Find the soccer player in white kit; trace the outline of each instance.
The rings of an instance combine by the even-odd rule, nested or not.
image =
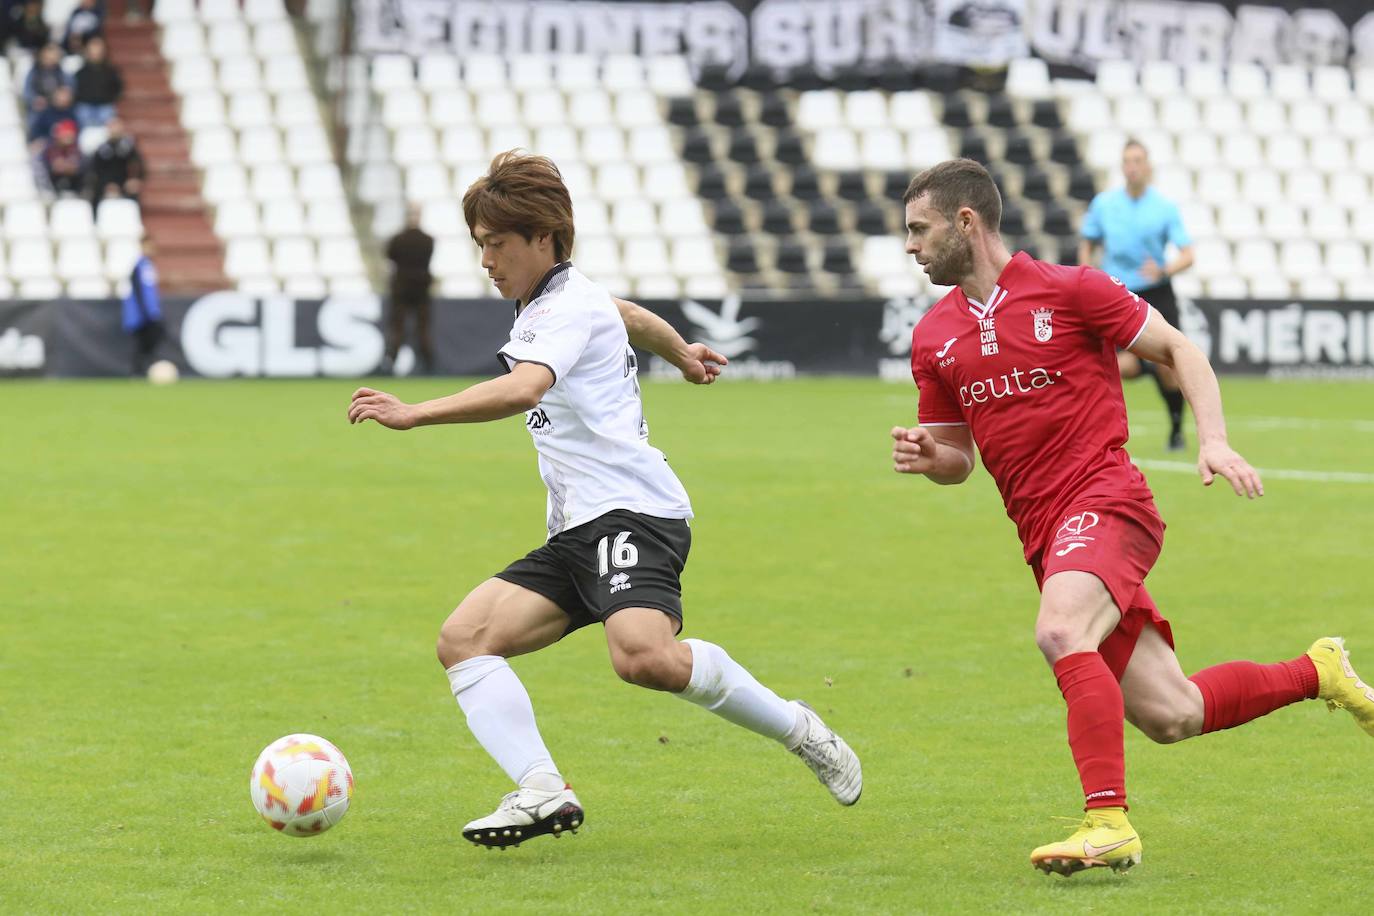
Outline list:
[[[614,299],[569,262],[574,236],[571,199],[556,167],[548,158],[512,152],[499,154],[463,197],[465,217],[485,268],[503,297],[516,299],[517,315],[508,341],[497,354],[508,373],[440,399],[409,405],[384,392],[362,387],[353,396],[348,418],[353,424],[370,419],[395,430],[440,423],[480,422],[524,414],[548,493],[548,542],[472,590],[440,628],[437,654],[473,735],[517,785],[492,814],[467,823],[462,835],[477,845],[503,848],[537,836],[575,830],[586,818],[581,804],[555,765],[537,729],[530,697],[506,659],[548,647],[576,628],[599,622],[604,626],[613,668],[627,682],[673,694],[780,743],[803,759],[840,804],[853,805],[862,791],[858,756],[807,705],[777,697],[717,645],[697,639],[677,640],[682,624],[680,576],[690,548],[691,502],[662,453],[648,443],[632,342],[672,362],[691,382],[711,383],[725,360],[700,344],[688,345],[667,322],[634,304]]]

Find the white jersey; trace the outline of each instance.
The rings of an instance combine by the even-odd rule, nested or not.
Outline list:
[[[537,407],[526,413],[526,424],[537,450],[540,474],[548,489],[547,518],[549,537],[593,520],[616,508],[662,518],[691,518],[689,497],[661,452],[649,444],[637,377],[638,366],[622,319],[612,297],[565,261],[549,271],[529,303],[518,313],[508,341],[497,354],[508,372],[519,362],[533,362],[547,367],[556,379]]]

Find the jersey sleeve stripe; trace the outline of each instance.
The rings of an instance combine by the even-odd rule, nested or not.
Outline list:
[[[1126,346],[1125,349],[1129,350],[1137,341],[1145,329],[1149,322],[1153,308],[1147,305],[1146,314],[1139,329]]]

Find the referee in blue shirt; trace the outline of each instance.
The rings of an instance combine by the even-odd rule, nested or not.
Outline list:
[[[1096,245],[1103,247],[1101,268],[1152,305],[1171,325],[1179,326],[1178,308],[1170,277],[1194,264],[1192,241],[1183,225],[1177,206],[1150,186],[1152,171],[1147,150],[1138,140],[1128,140],[1123,150],[1123,170],[1126,186],[1105,191],[1094,197],[1082,223],[1079,250],[1079,264],[1093,264]],[[1152,371],[1168,409],[1171,427],[1168,443],[1169,450],[1182,450],[1185,446],[1182,427],[1184,401],[1172,369],[1156,365]],[[1117,355],[1123,378],[1135,378],[1147,370],[1133,353],[1122,351]],[[1165,263],[1165,249],[1171,243],[1178,249],[1174,260]]]

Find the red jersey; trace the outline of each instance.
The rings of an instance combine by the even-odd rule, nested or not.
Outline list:
[[[1050,542],[1064,509],[1087,496],[1152,501],[1148,485],[1123,448],[1128,435],[1127,418],[1115,350],[1132,345],[1147,324],[1150,306],[1110,276],[1092,268],[1051,265],[1019,251],[1004,269],[986,304],[970,299],[957,286],[924,315],[913,332],[912,371],[919,390],[919,421],[923,426],[968,425],[986,468],[996,481],[1010,518],[1015,522],[1028,561]]]

